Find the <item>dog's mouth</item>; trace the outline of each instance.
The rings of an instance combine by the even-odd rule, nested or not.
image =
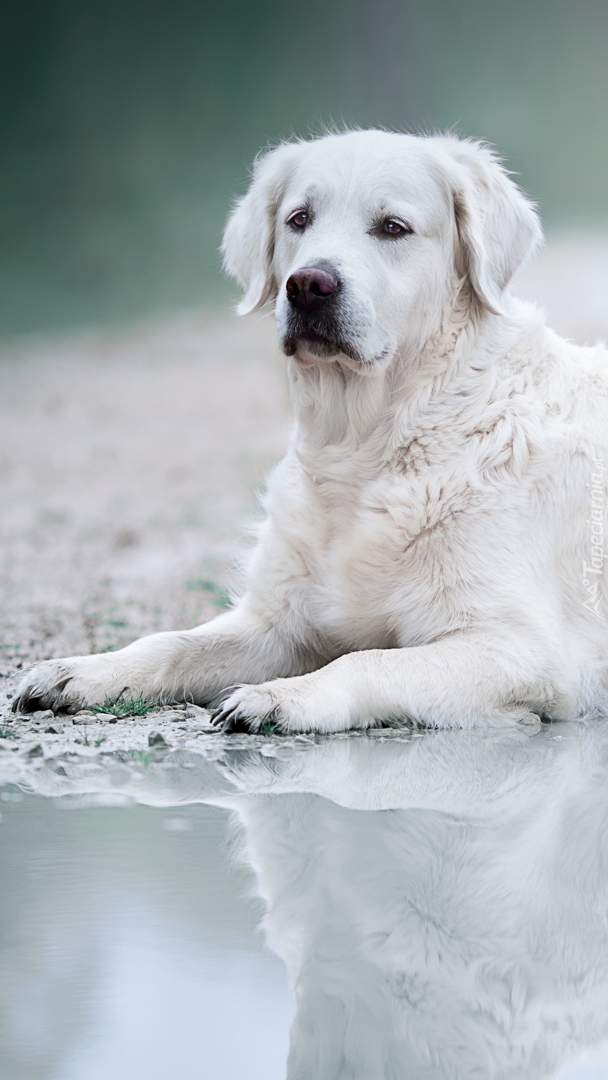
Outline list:
[[[283,347],[286,355],[294,355],[304,346],[306,352],[321,358],[329,358],[343,351],[337,341],[331,339],[314,331],[305,331],[298,334],[292,334],[284,339]]]
[[[299,320],[291,322],[282,338],[282,347],[286,356],[293,356],[301,353],[320,359],[330,359],[343,354],[354,361],[359,362],[363,359],[359,351],[352,342],[339,334],[329,333],[314,326],[304,325]]]

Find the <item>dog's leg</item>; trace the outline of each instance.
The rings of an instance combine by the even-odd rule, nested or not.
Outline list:
[[[139,697],[162,702],[188,701],[201,704],[212,702],[225,688],[244,681],[254,682],[311,670],[321,661],[308,655],[275,626],[269,625],[242,606],[190,631],[158,633],[141,639],[116,652],[45,661],[37,665],[25,675],[18,689],[13,706],[15,711],[31,711],[39,709],[71,710],[118,699],[131,700]]]
[[[371,650],[346,654],[318,670],[299,676],[236,689],[214,714],[213,721],[226,731],[245,725],[252,731],[258,730],[263,719],[272,719],[279,730],[332,732],[402,720],[438,727],[471,727],[518,719],[536,708],[556,718],[570,718],[574,712],[574,698],[566,691],[567,675],[563,669],[558,675],[559,657],[554,657],[530,635],[529,639],[518,641],[489,633],[462,632],[425,646],[385,650]]]

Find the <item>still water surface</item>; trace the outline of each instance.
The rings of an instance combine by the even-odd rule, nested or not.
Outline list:
[[[136,761],[123,754],[69,755],[34,763],[22,782],[1,787],[0,864],[0,1076],[5,1080],[294,1080],[437,1080],[444,1077],[534,1080],[601,1080],[608,1071],[608,721],[496,732],[405,733],[311,740],[210,739],[204,753],[162,748]]]

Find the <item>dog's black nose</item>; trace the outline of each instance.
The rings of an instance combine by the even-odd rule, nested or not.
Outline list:
[[[306,267],[297,271],[288,278],[286,284],[286,291],[289,302],[295,307],[303,311],[310,311],[320,307],[335,294],[339,286],[338,278],[329,270],[317,267]]]

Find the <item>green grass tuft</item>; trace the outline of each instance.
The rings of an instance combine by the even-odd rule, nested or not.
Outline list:
[[[0,738],[11,739],[17,738],[17,732],[13,728],[4,725],[0,725]]]
[[[91,707],[93,712],[100,715],[107,714],[112,714],[120,718],[125,717],[136,717],[143,716],[150,712],[159,708],[159,703],[156,701],[148,700],[140,696],[139,698],[131,701],[118,699],[112,700],[108,699],[101,705]]]
[[[262,734],[267,735],[271,735],[277,733],[278,729],[277,725],[274,721],[270,720],[263,720],[261,724],[260,730]]]
[[[89,734],[88,727],[83,725],[82,740],[83,744],[87,746],[93,745],[98,748],[102,744],[107,741],[105,736],[100,736],[94,739],[89,738]]]
[[[151,750],[128,750],[125,754],[126,758],[134,762],[137,762],[143,765],[147,765],[155,761],[155,753]]]

